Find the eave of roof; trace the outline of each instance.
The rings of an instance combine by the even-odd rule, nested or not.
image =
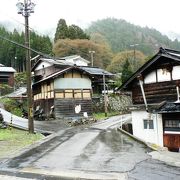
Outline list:
[[[160,114],[169,113],[177,113],[178,112],[179,114],[180,110],[180,104],[177,103],[167,102],[165,104],[155,111]]]
[[[127,81],[118,88],[118,90],[121,90],[126,88],[128,84],[129,84],[139,75],[155,62],[161,57],[164,57],[172,59],[176,61],[180,62],[180,53],[179,51],[176,51],[173,50],[160,48],[159,52],[156,54],[148,61],[133,74]],[[177,52],[178,52],[179,52],[179,56],[175,55],[176,54],[177,54]],[[175,52],[176,52],[176,53],[175,53],[173,54],[170,53]]]
[[[125,83],[121,85],[118,89],[119,90],[126,88],[126,86],[130,83],[140,74],[152,64],[161,56],[158,54],[157,54],[154,56],[148,61],[140,68],[128,79]]]
[[[60,58],[60,59],[65,60],[69,60],[74,59],[72,60],[80,59],[85,62],[89,64],[90,62],[87,60],[83,58],[79,55],[70,55],[72,56],[68,56]]]
[[[33,84],[34,85],[38,84],[47,80],[52,79],[53,79],[66,72],[69,71],[69,70],[75,68],[72,66],[70,67],[69,67],[65,69],[64,69],[61,71],[59,71],[50,75],[43,79]]]
[[[104,72],[104,75],[107,76],[113,76],[113,74],[112,74],[107,71],[102,70],[104,69],[96,68],[94,69],[98,70],[97,69],[102,72],[100,73],[92,73],[87,70],[87,67],[69,66],[71,67],[67,67],[67,68],[52,74],[41,80],[33,84],[34,85],[35,85],[44,81],[48,80],[52,78],[53,79],[62,74],[72,69],[74,69],[85,72],[86,73],[90,76],[99,75],[103,75],[103,71]]]
[[[10,72],[15,73],[17,71],[12,67],[8,67],[2,66],[4,67],[0,67],[0,72]]]
[[[51,58],[47,57],[49,58],[44,57],[40,57],[38,61],[36,62],[32,68],[32,71],[34,71],[34,70],[42,61],[47,62],[53,65],[69,65],[74,66],[74,63],[71,63],[66,60],[68,60],[75,59],[73,60],[80,59],[85,62],[89,64],[90,62],[87,60],[78,55],[71,55],[73,56],[68,56],[60,58],[53,58],[53,57]]]
[[[103,69],[96,67],[80,66],[82,67],[78,67],[80,68],[91,75],[99,75],[104,76],[102,75],[109,76],[113,76],[115,75]]]

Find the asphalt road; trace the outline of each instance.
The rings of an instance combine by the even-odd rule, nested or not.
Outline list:
[[[148,153],[151,150],[144,145],[123,134],[115,128],[120,124],[122,119],[119,117],[113,117],[105,121],[98,123],[87,128],[71,128],[60,132],[49,141],[34,149],[22,155],[4,163],[1,166],[1,170],[17,173],[16,176],[39,179],[54,179],[58,178],[63,179],[120,179],[159,180],[180,179],[180,168],[165,165],[165,164],[159,161],[152,160]],[[124,119],[129,119],[129,116]]]

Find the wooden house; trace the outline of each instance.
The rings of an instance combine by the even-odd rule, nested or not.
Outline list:
[[[16,71],[14,68],[10,67],[5,67],[5,66],[1,64],[0,67],[0,84],[6,84],[10,86],[10,87],[14,87],[14,74]]]
[[[85,73],[80,69],[74,66],[71,66],[56,72],[38,81],[33,84],[34,109],[38,108],[43,109],[44,112],[46,116],[49,116],[51,111],[52,107],[54,107],[54,114],[56,118],[74,117],[87,116],[91,116],[92,112],[91,101],[91,81],[88,75]]]
[[[168,147],[170,150],[179,151],[180,145],[180,80],[180,52],[175,50],[167,49],[160,48],[159,52],[156,54],[139,69],[119,88],[122,91],[126,91],[131,93],[133,105],[130,107],[132,112],[132,116],[133,134],[138,137],[148,142],[158,144],[156,145]]]
[[[91,116],[92,114],[92,102],[93,84],[94,80],[98,80],[101,76],[101,81],[104,74],[107,77],[111,76],[112,74],[102,69],[93,67],[88,67],[88,62],[78,56],[76,60],[76,64],[72,63],[68,58],[53,59],[45,58],[40,58],[36,63],[32,69],[34,76],[33,84],[34,110],[40,107],[44,112],[46,116],[50,116],[51,108],[54,107],[54,114],[56,118],[74,117]],[[84,66],[80,65],[84,64]]]

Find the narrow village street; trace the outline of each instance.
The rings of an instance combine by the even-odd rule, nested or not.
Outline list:
[[[156,180],[180,179],[180,168],[168,166],[161,162],[156,160],[152,160],[150,155],[147,154],[152,150],[144,145],[117,130],[121,123],[121,116],[116,116],[94,124],[89,127],[83,128],[82,127],[70,128],[60,131],[54,135],[47,141],[36,147],[27,151],[19,156],[5,162],[1,164],[1,174],[7,174],[19,177],[41,179],[74,179],[78,178],[87,179],[145,179],[151,180],[152,179]],[[128,120],[129,116],[122,118]]]
[[[180,180],[180,26],[178,22],[180,1],[171,1],[115,0],[98,1],[94,0],[88,1],[78,0],[74,1],[42,0],[1,0],[0,13],[0,180]]]

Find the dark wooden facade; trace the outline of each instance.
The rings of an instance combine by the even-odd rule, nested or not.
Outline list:
[[[163,133],[163,140],[164,146],[168,147],[171,150],[179,150],[180,146],[180,106],[175,103],[178,100],[178,95],[177,90],[179,86],[180,89],[180,52],[172,50],[160,48],[160,51],[132,75],[119,89],[126,91],[131,91],[133,105],[135,105],[135,107],[140,106],[144,107],[144,111],[148,110],[148,112],[153,113],[158,113],[162,115]],[[167,107],[160,108],[155,105],[159,104],[163,104],[164,101]],[[144,106],[141,106],[147,102],[146,110]],[[142,88],[140,85],[140,80],[142,83]],[[145,96],[143,99],[143,92],[144,91]],[[152,109],[148,109],[152,104]],[[167,75],[164,79],[162,78]],[[176,74],[178,77],[177,79]]]
[[[145,84],[143,85],[146,97],[147,102],[148,104],[159,103],[163,101],[166,101],[173,102],[177,100],[176,82],[177,81],[169,81],[167,82],[161,82],[149,84]],[[142,93],[139,85],[138,83],[134,85],[133,84],[132,92],[132,96],[133,104],[142,104],[144,103]]]
[[[14,72],[0,72],[0,84],[7,84],[12,87],[14,86]]]
[[[92,101],[90,98],[89,100],[83,99],[55,99],[54,106],[55,104],[55,109],[54,109],[56,116],[56,118],[60,118],[73,117],[83,117],[84,115],[85,112],[86,114],[91,116],[92,114]],[[80,113],[76,113],[75,111],[75,107],[80,105],[81,110]]]
[[[179,80],[173,80],[172,75],[172,71],[174,66],[176,66],[180,65],[180,58],[178,62],[176,59],[172,59],[168,57],[161,55],[163,56],[157,55],[159,56],[153,58],[158,59],[152,63],[153,64],[148,65],[148,63],[144,65],[145,67],[136,72],[135,75],[130,78],[130,82],[125,86],[123,88],[132,92],[132,98],[133,104],[142,104],[144,103],[142,94],[138,79],[139,75],[143,81],[143,86],[147,101],[149,104],[162,102],[163,101],[167,101],[172,102],[176,100],[177,100],[177,94],[176,87]],[[169,74],[170,72],[170,79],[167,81],[162,82],[158,81],[158,77],[157,72],[160,69],[165,69]],[[146,83],[145,84],[144,79],[151,71],[154,71],[156,75],[156,82],[150,83]]]

